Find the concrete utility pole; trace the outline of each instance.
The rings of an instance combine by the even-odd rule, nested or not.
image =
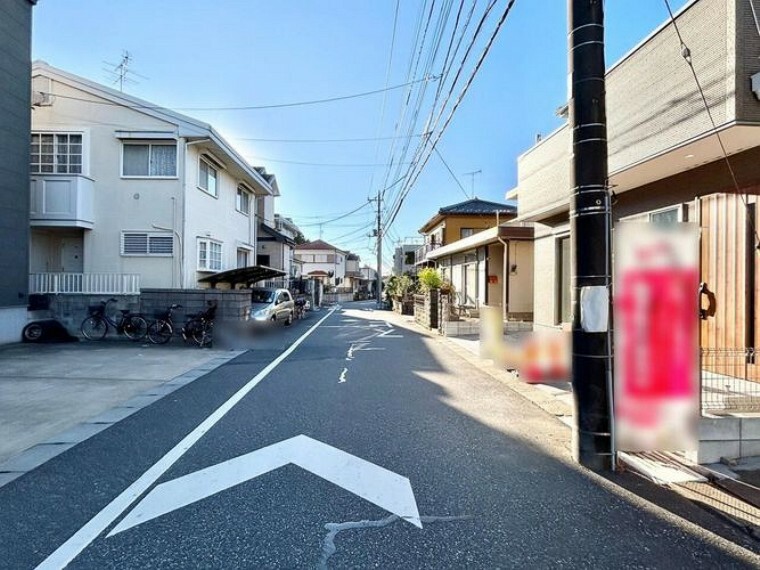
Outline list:
[[[377,270],[376,281],[377,305],[379,308],[382,304],[382,233],[381,210],[382,197],[380,193],[378,193],[377,200],[377,226],[376,230],[377,238]]]
[[[572,264],[572,382],[575,405],[574,456],[580,464],[595,470],[607,470],[614,467],[614,448],[612,408],[611,261],[611,203],[607,187],[608,161],[605,96],[604,23],[603,0],[569,0],[569,64],[571,90],[569,107],[573,141],[573,156],[570,182],[571,192],[570,213]]]

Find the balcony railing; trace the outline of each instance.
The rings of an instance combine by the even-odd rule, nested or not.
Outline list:
[[[93,180],[82,175],[35,174],[30,178],[30,222],[32,226],[43,227],[76,227],[88,229],[92,229],[94,225],[94,184]]]
[[[415,251],[415,264],[419,264],[425,261],[428,253],[440,247],[443,244],[435,243],[426,243],[421,246]]]
[[[140,274],[76,273],[31,273],[29,283],[29,294],[140,294]]]

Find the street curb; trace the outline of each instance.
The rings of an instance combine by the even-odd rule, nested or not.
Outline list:
[[[407,319],[391,311],[382,311],[391,318],[384,317],[384,319],[392,322],[396,325],[411,331],[425,335],[449,347],[453,353],[501,383],[511,390],[532,403],[543,411],[558,419],[564,427],[569,429],[570,425],[562,419],[572,417],[573,411],[571,407],[536,387],[530,384],[523,382],[513,373],[499,367],[491,360],[483,360],[436,331],[423,328],[415,322]]]
[[[17,454],[0,464],[0,488],[67,450],[84,441],[184,386],[207,374],[246,352],[245,350],[234,350],[222,356],[218,356],[199,366],[183,373],[132,397],[123,403],[103,412]]]

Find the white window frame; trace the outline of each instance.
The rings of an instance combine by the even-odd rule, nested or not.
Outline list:
[[[220,188],[220,172],[221,168],[210,159],[203,156],[199,156],[197,171],[197,186],[199,190],[214,198],[218,199]],[[205,163],[207,167],[213,169],[215,173],[216,187],[216,193],[213,193],[207,188],[201,185],[201,163]]]
[[[240,268],[239,261],[239,257],[241,253],[245,253],[247,261],[246,265],[241,267],[246,267],[250,266],[252,250],[248,248],[244,247],[236,247],[236,268]]]
[[[151,140],[130,139],[121,141],[120,165],[120,175],[121,179],[149,179],[153,180],[157,179],[170,180],[174,180],[178,179],[179,163],[179,146],[176,141],[172,140],[161,141]],[[174,146],[175,150],[175,174],[166,176],[162,175],[150,175],[150,167],[152,148],[154,146]],[[124,175],[124,148],[127,146],[148,146],[148,174],[144,175]]]
[[[250,216],[251,212],[251,208],[253,201],[253,193],[248,187],[241,183],[237,185],[236,196],[236,211],[246,216]],[[247,195],[247,211],[241,208],[239,199],[241,194]]]
[[[84,175],[87,168],[86,161],[86,132],[75,130],[58,130],[40,129],[31,131],[30,142],[30,153],[29,157],[30,173],[34,175],[50,175],[54,174],[65,175]],[[57,171],[58,167],[57,158],[59,154],[56,149],[57,143],[57,136],[65,135],[69,137],[73,135],[81,137],[81,150],[80,157],[79,172],[67,172],[63,173]],[[32,162],[31,144],[33,144],[32,139],[35,135],[40,137],[40,148],[41,146],[41,138],[44,134],[53,136],[53,163],[51,163],[53,170],[52,172],[42,172],[41,170],[35,171],[32,165],[42,166],[41,162]],[[67,161],[67,169],[72,165]],[[38,155],[42,156],[41,149]],[[67,157],[72,155],[67,152]],[[66,146],[70,145],[69,141]]]
[[[208,238],[198,238],[197,243],[197,254],[196,258],[197,262],[197,270],[200,272],[212,272],[221,271],[223,267],[223,242]],[[219,262],[218,267],[215,267],[210,263],[211,259],[211,246],[213,245],[219,246]],[[202,265],[201,260],[201,245],[204,244],[205,246],[206,255],[205,264]]]
[[[172,232],[145,230],[122,230],[120,238],[120,255],[124,257],[174,257],[174,237]],[[128,234],[140,234],[146,236],[146,249],[145,253],[125,252],[125,236]],[[151,242],[156,238],[167,238],[171,238],[172,252],[151,252]]]

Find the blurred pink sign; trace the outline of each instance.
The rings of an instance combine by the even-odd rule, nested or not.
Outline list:
[[[699,345],[698,326],[699,246],[697,228],[689,224],[676,224],[665,226],[637,223],[620,223],[615,230],[615,278],[614,301],[615,353],[615,403],[616,439],[619,451],[673,450],[691,450],[696,444],[695,431],[698,409],[698,355]]]

